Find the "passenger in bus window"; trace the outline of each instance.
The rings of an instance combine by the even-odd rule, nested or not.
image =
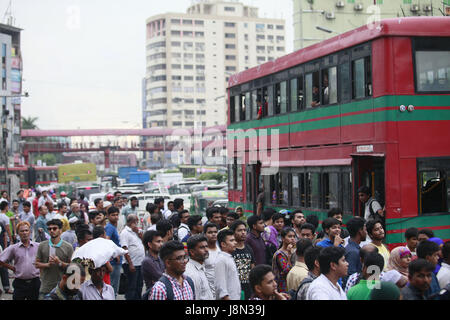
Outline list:
[[[324,74],[323,81],[323,104],[325,105],[329,104],[329,84],[328,75],[326,74]],[[314,98],[313,99],[314,101]]]
[[[312,101],[311,104],[312,107],[316,107],[320,106],[320,94],[319,87],[315,85],[313,87]]]
[[[263,116],[263,112],[264,112],[263,108],[264,108],[261,100],[259,98],[257,101],[258,114],[257,112],[257,120],[260,120]]]

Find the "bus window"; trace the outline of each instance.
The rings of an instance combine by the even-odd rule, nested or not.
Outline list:
[[[280,99],[281,97],[280,104],[280,112],[281,114],[285,114],[287,111],[288,94],[287,91],[287,81],[283,81],[280,85]]]
[[[358,99],[367,97],[372,95],[371,67],[370,57],[362,58],[352,61],[352,87],[353,93],[352,95],[353,99]]]
[[[229,164],[228,167],[228,180],[229,190],[234,190],[235,188],[235,177],[234,164]]]
[[[275,86],[275,110],[274,114],[280,114],[281,110],[281,88],[280,83],[277,83]]]
[[[306,177],[307,195],[307,207],[314,208],[320,208],[320,173],[307,173]]]
[[[262,89],[262,97],[263,109],[262,116],[264,117],[268,115],[268,89],[269,88],[265,87],[263,88]]]
[[[236,168],[237,186],[237,190],[242,191],[242,177],[243,173],[242,166],[239,162],[240,161],[237,161]]]
[[[432,213],[446,213],[450,212],[450,158],[442,158],[438,159],[419,159],[418,164],[419,186],[418,190],[419,194],[419,212],[423,214]]]
[[[251,109],[252,109],[251,113],[252,115],[252,119],[257,119],[258,106],[257,104],[258,94],[257,90],[253,90],[255,91],[252,91]]]
[[[269,85],[271,86],[268,86],[268,116],[270,116],[274,115],[274,100],[275,102],[274,93],[274,89],[273,85]]]
[[[339,85],[340,101],[343,102],[349,102],[351,99],[350,70],[350,66],[349,62],[344,62],[339,65]]]
[[[300,205],[300,189],[299,178],[298,174],[293,174],[292,177],[292,205],[295,207],[299,207]]]
[[[353,99],[364,98],[365,96],[364,88],[365,86],[364,59],[359,59],[355,61],[353,61],[353,75],[352,79],[353,87]]]
[[[278,203],[282,205],[289,205],[289,174],[287,173],[280,173],[279,176],[279,199]]]
[[[446,92],[450,91],[450,51],[416,51],[416,63],[417,85],[417,90],[424,92]]]
[[[240,121],[245,121],[246,119],[246,114],[245,95],[240,94],[242,95],[239,96],[240,112]],[[237,101],[236,103],[238,103]]]
[[[339,180],[338,173],[323,173],[324,192],[325,198],[325,209],[329,209],[337,207],[340,207],[339,201]]]
[[[230,123],[232,123],[236,122],[236,115],[238,114],[236,109],[235,106],[235,98],[237,97],[232,97],[232,99],[230,101]]]
[[[242,120],[240,116],[241,115],[240,108],[240,96],[238,95],[239,96],[235,96],[234,99],[232,97],[231,102],[233,103],[234,107],[234,118],[235,122],[238,122]]]
[[[334,104],[337,103],[337,69],[336,67],[332,67],[327,69],[322,70],[322,105]]]
[[[251,101],[250,103],[251,97],[250,92],[246,92],[248,93],[245,93],[245,101],[244,99],[245,105],[245,120],[251,120]]]
[[[319,79],[319,72],[315,72],[313,73],[307,74],[305,79],[306,91],[306,107],[309,108],[316,107],[320,106],[320,100]]]
[[[416,89],[420,92],[450,92],[450,46],[446,38],[433,37],[431,38],[414,38],[416,75]]]
[[[299,111],[304,108],[303,107],[303,101],[304,97],[303,86],[303,76],[299,76],[301,77],[291,79],[290,85],[290,89],[291,105],[290,109],[292,112]]]
[[[342,188],[343,202],[342,206],[343,212],[352,212],[352,181],[351,172],[344,172],[342,175]]]

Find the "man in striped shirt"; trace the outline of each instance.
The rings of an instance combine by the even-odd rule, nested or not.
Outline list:
[[[159,281],[157,281],[153,287],[148,300],[194,300],[195,297],[192,279],[183,275],[186,269],[186,265],[188,260],[183,244],[177,241],[172,240],[163,245],[160,251],[160,256],[165,265],[166,269]]]

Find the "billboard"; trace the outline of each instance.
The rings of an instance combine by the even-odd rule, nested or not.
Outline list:
[[[92,181],[97,182],[97,174],[96,165],[93,163],[81,163],[79,164],[72,164],[62,165],[58,166],[58,183],[76,182],[87,181]]]

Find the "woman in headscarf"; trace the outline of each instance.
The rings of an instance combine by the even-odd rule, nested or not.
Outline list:
[[[443,261],[442,248],[444,244],[444,242],[442,239],[435,237],[431,238],[428,240],[434,242],[439,246],[440,249],[439,252],[439,258],[438,262],[436,266],[436,270],[435,268],[434,273],[436,276],[441,267],[442,261]]]
[[[401,246],[395,248],[391,251],[387,266],[385,271],[381,278],[382,281],[387,281],[395,283],[399,288],[403,288],[408,282],[408,266],[411,261],[412,255],[409,249],[405,247]]]

